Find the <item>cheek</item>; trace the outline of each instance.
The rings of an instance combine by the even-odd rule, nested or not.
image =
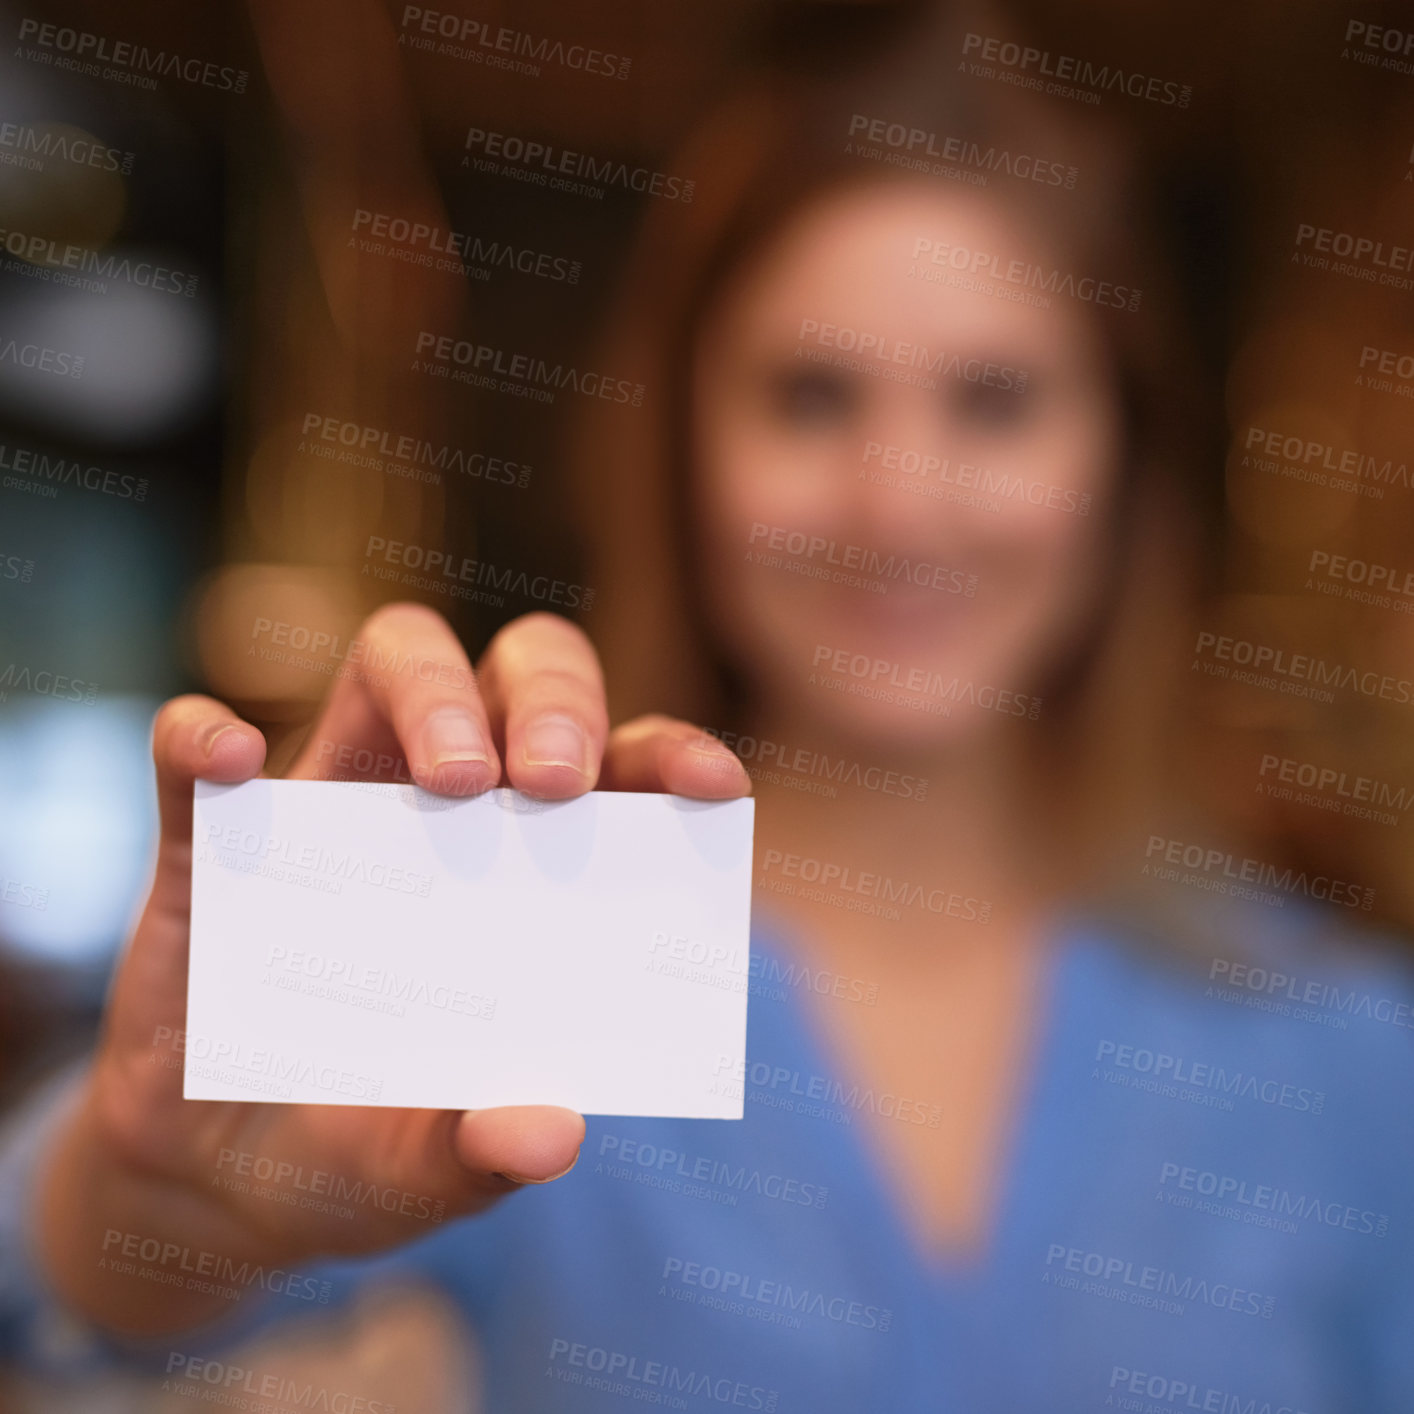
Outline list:
[[[763,512],[760,478],[763,468],[758,450],[729,423],[707,421],[708,432],[699,438],[695,495],[698,523],[707,552],[708,569],[719,591],[733,589],[743,557],[756,538],[760,523],[769,519]]]
[[[1118,411],[1099,389],[1089,388],[1085,394],[1066,400],[1026,449],[1036,503],[1018,507],[1017,537],[1028,543],[1040,561],[1050,566],[1073,567],[1084,562],[1101,538],[1096,528],[1104,525],[1117,483],[1120,454]]]
[[[1040,581],[1045,601],[1062,610],[1087,597],[1087,589],[1099,578],[1104,562],[1105,547],[1101,520],[1093,514],[1085,516],[1057,510],[1051,510],[1033,517],[1037,524],[1022,548],[1027,561],[1035,567],[1032,582]]]
[[[770,526],[787,512],[781,505],[774,464],[761,442],[738,417],[710,415],[710,409],[701,421],[696,447],[695,519],[708,592],[729,633],[752,621],[752,607],[758,597],[759,577],[748,573],[751,555],[767,545]]]
[[[834,439],[802,439],[781,434],[759,419],[728,414],[708,422],[700,441],[698,501],[703,529],[710,539],[714,559],[726,571],[739,573],[746,551],[777,534],[814,533],[828,526],[838,517],[841,483],[839,472],[841,450]]]
[[[996,621],[995,650],[1014,660],[1008,671],[1017,676],[1030,671],[1023,665],[1047,659],[1073,640],[1094,611],[1097,593],[1106,581],[1110,555],[1110,527],[1103,494],[1109,477],[1091,477],[1089,483],[1098,492],[1087,513],[1041,505],[1016,508],[1010,518],[1005,510],[999,519],[1013,519],[1005,551],[995,559],[999,588],[992,601]],[[1083,484],[1071,479],[1066,489]]]
[[[989,589],[978,589],[1011,624],[1013,650],[1021,648],[1014,635],[1061,637],[1088,613],[1097,587],[1105,580],[1109,558],[1109,523],[1115,486],[1118,446],[1113,419],[1096,411],[1086,415],[1056,420],[1012,464],[1025,481],[1027,492],[1008,497],[997,514],[976,516],[972,522],[977,555],[992,582]]]
[[[1084,600],[1104,575],[1109,557],[1110,524],[1120,475],[1121,446],[1118,409],[1096,397],[1086,414],[1075,416],[1062,439],[1066,450],[1058,479],[1063,490],[1074,494],[1074,503],[1062,498],[1063,509],[1050,510],[1046,529],[1050,563],[1071,588],[1070,598]]]

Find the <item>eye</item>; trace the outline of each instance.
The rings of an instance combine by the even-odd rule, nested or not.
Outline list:
[[[1034,414],[1036,393],[1035,385],[1028,385],[1024,391],[982,382],[958,381],[950,388],[948,399],[950,410],[959,419],[983,429],[1002,431],[1020,428],[1029,422]]]
[[[793,366],[779,372],[770,379],[768,394],[771,409],[782,422],[803,429],[823,429],[846,424],[855,411],[857,400],[853,380],[831,370],[806,366]]]

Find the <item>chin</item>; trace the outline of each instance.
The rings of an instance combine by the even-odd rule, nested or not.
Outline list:
[[[838,627],[815,620],[793,626],[789,635],[767,635],[754,654],[760,682],[772,684],[767,693],[779,703],[792,704],[788,714],[801,722],[814,721],[828,734],[871,743],[882,753],[947,751],[974,740],[1004,722],[1035,722],[1044,704],[1024,684],[1029,678],[1015,672],[1015,656],[1001,651],[1014,625],[993,623],[990,634],[967,633],[949,652],[934,638],[905,640],[841,633]]]
[[[803,681],[793,675],[784,681],[777,663],[773,693],[778,702],[789,704],[789,716],[801,725],[802,733],[846,739],[885,756],[902,753],[930,753],[950,748],[968,739],[992,714],[942,696],[901,690],[882,680],[806,670]],[[968,680],[964,675],[949,673],[943,680],[943,692],[956,679],[964,685]]]
[[[950,717],[931,711],[915,710],[882,701],[838,707],[831,715],[830,727],[833,733],[887,759],[902,756],[927,757],[961,749],[972,737],[978,724],[961,718],[956,712]]]

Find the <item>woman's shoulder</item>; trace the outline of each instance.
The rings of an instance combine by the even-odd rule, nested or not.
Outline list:
[[[1168,935],[1150,925],[1091,918],[1069,924],[1063,944],[1062,984],[1072,1028],[1096,1037],[1093,1059],[1137,1077],[1213,1089],[1216,1094],[1253,1095],[1276,1106],[1319,1115],[1327,1138],[1386,1129],[1392,1141],[1414,1150],[1414,1011],[1414,953],[1394,934],[1356,927],[1334,914],[1306,908],[1266,909],[1255,906],[1186,919]],[[1396,1141],[1394,1129],[1410,1137]]]
[[[1414,1045],[1414,943],[1388,931],[1356,927],[1335,913],[1314,908],[1264,909],[1255,905],[1159,921],[1091,915],[1068,919],[1060,934],[1078,980],[1098,991],[1120,988],[1131,1000],[1222,1028],[1233,1015],[1244,1017],[1253,1034],[1269,1040],[1276,1032],[1251,1024],[1261,1018],[1292,1022],[1283,1032],[1297,1034],[1324,1031],[1355,1036],[1399,1036],[1399,1045]]]

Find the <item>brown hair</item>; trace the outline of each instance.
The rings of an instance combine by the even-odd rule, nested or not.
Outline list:
[[[663,203],[649,213],[628,268],[602,360],[650,389],[642,409],[598,405],[573,427],[570,456],[580,522],[588,531],[591,581],[602,588],[592,631],[605,658],[614,718],[661,709],[716,726],[731,726],[750,689],[735,678],[728,648],[691,590],[697,578],[688,493],[694,468],[690,373],[696,330],[726,281],[804,205],[839,184],[919,179],[918,170],[859,153],[849,134],[853,115],[868,115],[932,136],[962,160],[940,162],[939,183],[986,176],[985,192],[1016,207],[1032,229],[1043,229],[1076,274],[1099,275],[1143,292],[1137,311],[1096,308],[1125,416],[1123,468],[1113,513],[1109,572],[1085,643],[1043,689],[1048,729],[1038,733],[1039,759],[1071,812],[1082,801],[1063,785],[1065,773],[1086,772],[1085,800],[1116,823],[1102,775],[1134,776],[1141,755],[1160,761],[1175,696],[1155,626],[1190,616],[1207,566],[1218,483],[1199,469],[1221,466],[1216,397],[1173,282],[1138,156],[1113,129],[1020,91],[955,75],[962,33],[979,19],[929,5],[841,8],[835,21],[814,6],[808,27],[778,29],[754,78],[701,126],[671,168],[697,180],[698,198],[687,208]],[[786,41],[809,35],[808,49]]]

